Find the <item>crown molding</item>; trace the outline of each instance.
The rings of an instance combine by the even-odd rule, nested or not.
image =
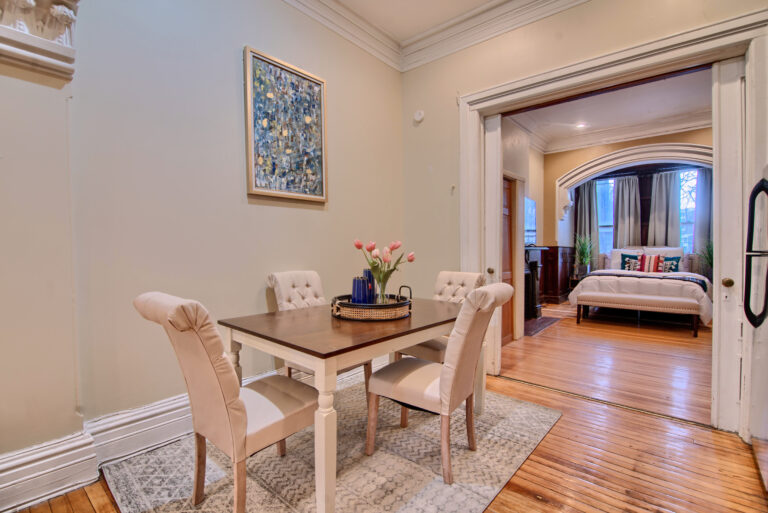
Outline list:
[[[522,129],[531,135],[532,145],[544,153],[548,154],[579,149],[599,145],[635,140],[711,127],[712,123],[712,113],[710,109],[658,119],[647,123],[627,125],[592,131],[565,138],[555,139],[547,139],[540,136],[536,131],[535,127],[531,127],[526,121],[531,121],[523,118],[512,120]]]
[[[284,1],[397,70],[403,72],[433,61],[494,37],[585,2],[589,0],[510,0],[502,3],[496,2],[475,9],[400,43],[335,0],[284,0]]]
[[[401,52],[399,43],[391,37],[334,0],[283,0],[287,3],[361,48],[397,70],[401,72]]]
[[[483,6],[407,40],[402,43],[402,64],[401,71],[407,71],[518,28],[583,3],[588,0],[511,0],[490,8]]]

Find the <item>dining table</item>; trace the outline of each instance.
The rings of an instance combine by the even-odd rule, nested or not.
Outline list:
[[[460,304],[436,300],[413,298],[410,316],[401,319],[381,321],[360,321],[337,318],[332,315],[330,304],[300,309],[272,312],[219,320],[230,359],[242,384],[242,370],[240,364],[240,350],[245,346],[283,360],[297,363],[314,371],[314,386],[318,392],[318,405],[314,419],[315,476],[317,507],[318,513],[329,513],[335,510],[337,444],[337,413],[334,407],[334,394],[337,384],[337,371],[370,361],[377,357],[389,355],[392,362],[394,353],[422,342],[449,334],[461,308]],[[485,381],[484,356],[481,352],[476,372],[475,395],[475,411],[481,414],[484,402]]]

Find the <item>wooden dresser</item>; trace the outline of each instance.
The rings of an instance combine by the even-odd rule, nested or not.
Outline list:
[[[570,290],[570,277],[573,271],[574,259],[574,248],[562,246],[549,246],[547,250],[542,251],[542,266],[540,288],[540,300],[544,302],[559,303],[566,301]]]

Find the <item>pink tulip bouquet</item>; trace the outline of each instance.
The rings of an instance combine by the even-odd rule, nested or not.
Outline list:
[[[389,279],[393,272],[397,270],[399,265],[403,262],[403,257],[408,262],[412,262],[416,259],[413,251],[406,255],[402,252],[395,260],[393,253],[402,246],[401,241],[394,241],[380,250],[376,246],[376,242],[370,241],[365,247],[360,240],[354,239],[354,247],[362,251],[364,255],[379,289],[378,303],[386,303],[386,286]]]

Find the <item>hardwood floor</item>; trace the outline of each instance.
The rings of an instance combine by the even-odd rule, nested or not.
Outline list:
[[[118,508],[110,491],[102,476],[99,481],[61,496],[57,497],[20,511],[19,513],[119,513]]]
[[[540,512],[561,511],[598,512],[653,511],[676,512],[768,512],[768,503],[749,447],[735,435],[695,425],[584,399],[502,378],[488,377],[488,389],[524,400],[558,409],[563,415],[488,508],[487,512]]]
[[[501,375],[515,379],[639,409],[710,425],[711,377],[711,328],[701,327],[698,338],[693,338],[688,324],[645,322],[636,323],[634,313],[612,311],[592,314],[576,326],[575,307],[564,305],[547,305],[543,312],[544,316],[561,317],[560,321],[531,337],[525,337],[502,347]]]
[[[559,410],[563,415],[485,511],[493,513],[565,512],[767,512],[768,504],[750,449],[735,435],[700,426],[606,404],[502,378],[488,377],[489,390]],[[22,511],[22,513],[117,513],[117,508],[103,479],[96,483]]]

